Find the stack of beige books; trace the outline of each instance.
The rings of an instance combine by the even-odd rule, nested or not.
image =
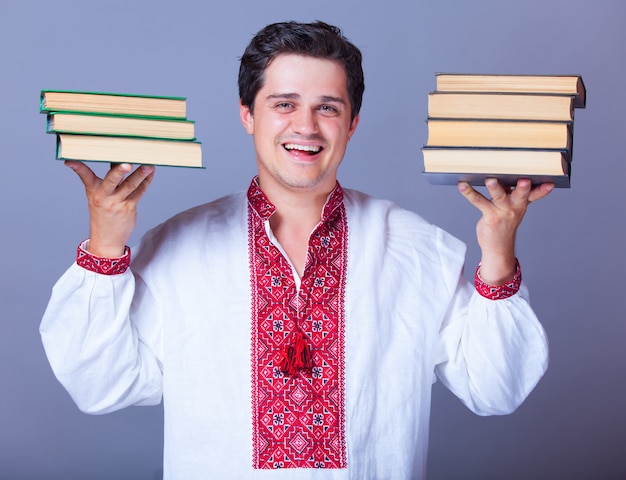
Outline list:
[[[437,73],[436,90],[430,93],[428,99],[428,141],[422,148],[424,160],[424,175],[432,184],[455,184],[459,181],[466,181],[474,185],[484,185],[485,178],[496,177],[505,185],[514,185],[519,178],[530,178],[534,184],[553,182],[555,186],[568,188],[570,184],[573,144],[574,110],[586,106],[586,90],[580,75],[526,75]]]
[[[47,115],[47,132],[56,134],[56,159],[70,160],[141,164],[202,168],[201,143],[195,139],[195,122],[186,119],[186,98],[180,97],[58,90],[42,90],[40,96],[40,112]]]

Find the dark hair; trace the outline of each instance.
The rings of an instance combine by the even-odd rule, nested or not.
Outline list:
[[[346,70],[348,96],[350,100],[352,120],[359,113],[361,106],[364,89],[364,77],[361,63],[362,57],[360,50],[346,38],[342,34],[339,28],[320,21],[309,23],[300,23],[291,21],[268,25],[257,33],[246,48],[240,60],[240,66],[238,79],[239,93],[242,105],[249,107],[253,111],[254,101],[258,92],[263,86],[264,72],[274,58],[283,53],[297,54],[319,58],[323,58],[338,61]]]

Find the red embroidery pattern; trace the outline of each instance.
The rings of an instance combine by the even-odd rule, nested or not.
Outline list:
[[[98,257],[90,253],[83,248],[84,242],[78,245],[76,261],[78,265],[90,271],[101,274],[108,275],[114,275],[124,273],[128,268],[130,264],[130,248],[126,247],[125,253],[122,257],[110,259]]]
[[[346,468],[344,380],[344,302],[347,250],[347,226],[341,186],[337,186],[326,205],[320,223],[310,237],[308,253],[300,290],[296,288],[290,265],[266,234],[264,223],[275,209],[253,181],[248,193],[249,203],[249,240],[252,292],[252,351],[253,467],[259,469],[294,468]],[[285,347],[302,331],[311,348],[312,368],[287,376],[279,366]]]
[[[498,300],[507,298],[517,293],[520,287],[522,278],[519,262],[516,263],[516,273],[511,281],[499,286],[492,286],[485,283],[481,278],[479,274],[480,264],[475,271],[475,287],[478,293],[484,297],[491,300]]]

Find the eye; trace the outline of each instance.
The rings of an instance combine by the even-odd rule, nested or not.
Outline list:
[[[294,107],[292,103],[284,101],[275,104],[274,108],[281,111],[287,111],[293,109],[293,107]]]
[[[335,115],[339,114],[339,109],[336,107],[332,105],[326,104],[324,104],[319,107],[319,110],[323,113],[327,115]]]

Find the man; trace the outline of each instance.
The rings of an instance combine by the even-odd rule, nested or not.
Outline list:
[[[548,195],[552,185],[534,187],[522,179],[512,191],[488,181],[490,201],[465,183],[458,186],[462,194],[483,213],[476,230],[483,257],[474,287],[462,276],[465,245],[413,213],[338,185],[336,172],[358,123],[363,87],[360,52],[336,28],[320,22],[305,24],[291,22],[271,25],[260,31],[242,55],[239,79],[241,122],[253,137],[259,174],[247,190],[186,211],[145,235],[130,267],[127,243],[135,224],[136,205],[154,177],[154,167],[116,166],[101,180],[82,163],[67,162],[85,184],[90,210],[90,240],[80,245],[77,259],[55,287],[40,329],[52,369],[83,411],[100,414],[131,405],[164,403],[165,427],[164,475],[175,479],[231,479],[278,478],[301,479],[413,479],[424,477],[432,381],[438,378],[470,408],[481,415],[510,413],[525,399],[547,367],[547,345],[544,332],[527,302],[514,250],[515,234],[529,203]]]

